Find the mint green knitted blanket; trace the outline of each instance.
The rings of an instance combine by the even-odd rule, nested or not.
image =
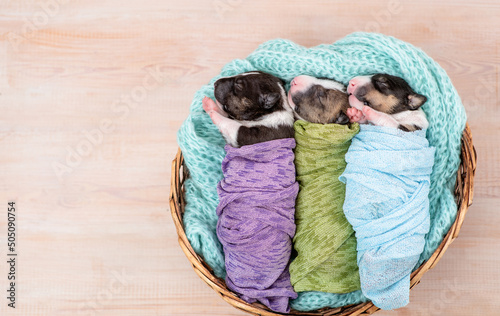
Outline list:
[[[221,163],[225,155],[223,138],[202,108],[203,96],[214,97],[213,83],[222,76],[230,76],[247,71],[258,70],[270,73],[288,82],[296,76],[304,74],[319,77],[333,78],[346,84],[354,76],[378,73],[386,73],[404,78],[414,90],[428,98],[423,107],[430,124],[426,134],[430,145],[436,148],[435,163],[431,176],[430,203],[431,227],[426,239],[425,247],[417,266],[429,258],[442,240],[455,218],[457,210],[453,192],[460,159],[460,147],[461,137],[466,121],[465,111],[457,92],[445,71],[425,53],[412,45],[389,36],[373,33],[353,33],[332,44],[324,44],[311,48],[306,48],[289,41],[280,39],[265,42],[245,59],[232,61],[223,68],[222,72],[196,93],[190,108],[190,113],[178,132],[178,140],[191,176],[185,182],[186,207],[183,219],[186,234],[194,250],[201,255],[219,277],[225,276],[223,251],[216,235],[217,216],[215,211],[218,204],[217,184],[222,178]],[[317,292],[302,292],[291,304],[292,308],[299,310],[312,310],[328,306],[335,307],[367,301],[360,291],[343,294]]]

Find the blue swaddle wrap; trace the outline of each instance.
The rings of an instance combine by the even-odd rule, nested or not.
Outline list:
[[[362,293],[379,308],[387,310],[394,309],[407,305],[409,301],[410,274],[417,263],[425,245],[425,236],[429,231],[430,224],[429,201],[430,176],[434,162],[435,149],[430,147],[425,135],[425,131],[406,132],[393,128],[368,125],[361,125],[360,133],[354,137],[346,157],[347,167],[339,179],[346,184],[346,196],[344,204],[344,210],[346,217],[356,232],[358,254],[357,259],[359,268]]]

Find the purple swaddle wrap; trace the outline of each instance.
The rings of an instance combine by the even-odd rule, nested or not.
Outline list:
[[[289,311],[289,299],[298,297],[291,284],[288,268],[292,247],[292,239],[295,233],[294,215],[295,209],[295,201],[298,191],[298,184],[295,178],[294,156],[295,140],[291,138],[270,141],[236,148],[225,145],[226,155],[222,163],[224,179],[218,183],[219,204],[216,211],[219,218],[217,225],[217,234],[225,252],[226,282],[228,288],[239,294],[242,299],[250,303],[259,301],[273,310],[284,313]]]

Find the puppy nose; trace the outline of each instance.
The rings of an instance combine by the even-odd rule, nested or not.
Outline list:
[[[354,78],[350,80],[348,84],[347,91],[350,94],[354,93],[354,90],[356,90],[356,85],[357,87],[358,81],[355,79],[357,78]]]
[[[308,79],[308,77],[304,75],[301,75],[294,78],[291,83],[291,86],[300,86],[305,84]]]

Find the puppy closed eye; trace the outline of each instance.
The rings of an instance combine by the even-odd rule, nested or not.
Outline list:
[[[326,95],[326,94],[323,90],[319,89],[316,92],[316,97],[319,103],[319,104],[323,104],[322,100]]]
[[[268,110],[272,108],[280,99],[280,94],[278,93],[267,93],[269,94],[264,94],[259,96],[259,102],[264,109]]]
[[[234,82],[233,89],[235,93],[242,92],[244,87],[243,86],[243,81],[240,79],[238,79]]]
[[[382,90],[388,89],[390,88],[389,83],[387,79],[388,78],[383,77],[379,77],[375,82],[379,89]]]

